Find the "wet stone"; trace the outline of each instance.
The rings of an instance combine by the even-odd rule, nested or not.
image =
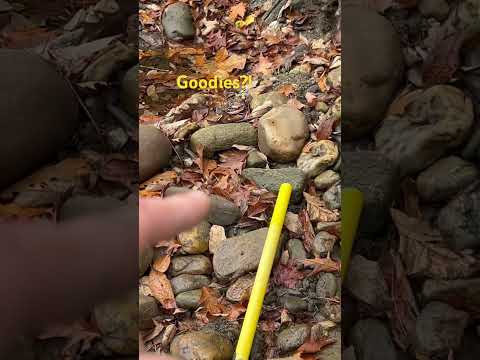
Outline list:
[[[189,254],[200,254],[208,251],[209,238],[210,232],[210,224],[204,221],[190,230],[179,234],[178,239],[182,247],[182,252]]]
[[[210,274],[212,270],[212,266],[211,262],[209,258],[203,255],[193,255],[191,256],[177,256],[172,258],[170,266],[168,271],[170,276],[177,276],[182,274],[203,275]]]
[[[479,172],[475,165],[455,156],[451,156],[438,161],[421,173],[417,179],[417,187],[419,194],[424,200],[433,202],[446,200],[450,198],[473,183],[479,176]]]
[[[332,170],[326,170],[315,178],[314,181],[315,185],[318,190],[324,190],[329,188],[335,184],[341,180],[339,179],[341,179],[339,174]]]
[[[231,360],[232,358],[234,349],[232,343],[225,337],[213,331],[194,331],[176,336],[173,340],[170,346],[171,355],[187,360]]]
[[[261,169],[249,168],[243,170],[242,175],[243,177],[255,182],[258,185],[274,193],[278,193],[279,188],[281,184],[287,182],[291,184],[293,188],[292,197],[292,203],[298,203],[302,201],[306,178],[304,173],[300,170],[295,168],[269,169]]]
[[[294,350],[301,346],[305,341],[308,337],[310,332],[310,328],[306,325],[302,324],[298,324],[289,327],[283,330],[278,334],[277,341],[277,345],[281,352],[286,352]]]
[[[294,261],[301,261],[306,259],[307,258],[307,254],[302,241],[298,239],[290,239],[287,244],[287,248],[289,253],[290,258]]]
[[[176,295],[180,293],[192,290],[200,289],[209,285],[211,281],[210,278],[204,275],[196,275],[184,274],[178,276],[171,279],[171,283],[174,294]]]
[[[255,274],[250,274],[239,278],[227,289],[226,296],[227,300],[234,302],[238,302],[246,300],[250,297],[250,293],[255,279]]]
[[[480,237],[478,236],[480,227],[480,200],[480,182],[477,182],[458,195],[447,204],[440,212],[438,219],[438,226],[441,233],[452,249],[459,250],[480,247]]]
[[[186,291],[179,294],[175,297],[176,303],[178,307],[185,309],[193,310],[197,309],[200,305],[201,296],[202,294],[202,290],[200,289],[195,289],[197,290]]]
[[[326,298],[332,298],[336,295],[337,289],[337,279],[334,274],[328,273],[322,273],[319,278],[316,287],[316,292],[319,297]]]
[[[304,312],[308,310],[308,302],[303,299],[299,297],[291,295],[285,295],[279,299],[281,305],[289,311],[289,312],[294,314]]]
[[[190,145],[191,148],[194,152],[200,145],[204,148],[203,152],[206,157],[211,157],[215,152],[230,149],[234,144],[241,145],[253,146],[257,144],[257,131],[250,123],[232,123],[230,124],[223,124],[208,126],[197,131],[191,136]]]
[[[439,302],[431,302],[424,308],[417,319],[415,335],[415,351],[419,354],[430,357],[435,356],[447,356],[450,349],[454,349],[460,346],[465,328],[467,324],[469,316],[467,312],[459,311],[446,304]]]

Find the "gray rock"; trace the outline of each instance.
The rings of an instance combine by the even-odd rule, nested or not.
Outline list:
[[[360,255],[355,255],[351,260],[348,275],[344,284],[346,289],[358,300],[369,305],[373,308],[379,310],[385,310],[390,306],[391,302],[387,285],[378,262],[371,261]]]
[[[138,296],[137,291],[129,293],[126,297],[101,304],[96,306],[94,310],[95,322],[99,329],[102,335],[102,342],[111,350],[120,355],[130,355],[138,352]]]
[[[439,160],[420,174],[417,179],[417,187],[419,194],[424,200],[433,202],[447,200],[473,183],[479,176],[479,171],[473,164],[455,156],[450,156]]]
[[[184,274],[178,276],[171,279],[171,283],[174,294],[177,295],[183,292],[193,290],[200,289],[209,285],[211,281],[210,278],[204,275],[196,275]]]
[[[68,199],[62,206],[60,214],[60,221],[64,222],[67,221],[82,217],[100,215],[109,212],[115,211],[127,205],[126,203],[115,198],[111,197],[99,197],[79,195],[80,196],[74,196]]]
[[[138,110],[139,90],[138,81],[139,65],[135,65],[128,70],[125,74],[122,80],[121,85],[121,94],[120,96],[121,102],[125,110],[132,116],[136,118],[138,115]]]
[[[385,156],[379,153],[370,151],[346,152],[342,152],[343,159],[348,166],[344,166],[342,172],[342,186],[344,189],[350,187],[356,188],[362,192],[364,196],[364,205],[359,226],[359,233],[370,234],[378,233],[383,227],[389,217],[389,210],[393,201],[399,190],[399,183],[398,174],[395,167]]]
[[[198,289],[194,290],[183,292],[177,295],[175,299],[176,301],[177,306],[183,309],[195,310],[196,309],[200,306],[200,302],[202,293],[202,289]]]
[[[230,201],[220,196],[216,195],[210,195],[210,207],[208,216],[208,220],[211,224],[220,225],[224,226],[231,225],[238,222],[241,217],[241,213],[240,209],[237,205]]]
[[[227,300],[234,302],[238,302],[248,300],[252,288],[254,283],[255,278],[255,274],[249,274],[244,276],[243,276],[236,280],[227,290],[226,295]]]
[[[385,112],[402,80],[403,68],[403,59],[400,41],[391,23],[375,11],[358,6],[352,6],[342,10],[343,33],[353,34],[342,39],[342,48],[346,55],[342,60],[342,95],[344,102],[342,118],[342,137],[346,140],[357,138],[370,133],[383,118]],[[370,54],[375,54],[374,58]],[[365,52],[366,47],[369,51]]]
[[[323,201],[325,201],[327,207],[331,210],[340,209],[341,207],[341,187],[339,183],[335,185],[334,185],[325,192],[322,197]]]
[[[444,0],[421,0],[418,6],[419,10],[423,16],[428,17],[432,17],[439,21],[442,21],[448,16],[450,9],[448,2]]]
[[[152,262],[154,254],[153,248],[149,247],[145,247],[142,251],[139,252],[139,277],[143,276],[148,268],[149,268]]]
[[[321,257],[327,255],[327,253],[332,252],[334,246],[337,241],[337,237],[336,236],[325,231],[320,231],[315,237],[313,242],[312,251],[315,256]]]
[[[301,261],[306,259],[307,258],[307,254],[302,241],[298,239],[290,239],[287,244],[287,248],[289,253],[290,258],[294,261]]]
[[[285,308],[291,313],[294,314],[304,312],[308,310],[308,302],[303,299],[299,297],[291,295],[285,295],[280,298],[280,304]]]
[[[287,328],[283,330],[278,334],[277,341],[277,345],[281,352],[286,352],[294,350],[301,346],[305,341],[308,337],[310,333],[310,329],[308,325],[303,324],[299,325],[294,325]]]
[[[152,328],[154,324],[153,323],[152,318],[153,318],[160,314],[156,300],[152,297],[139,294],[139,305],[138,309],[139,323],[139,329],[144,330]]]
[[[339,156],[339,151],[335,142],[328,140],[320,140],[313,144],[313,145],[308,153],[302,153],[297,160],[297,167],[304,172],[307,176],[311,178],[315,177],[323,172],[336,163]]]
[[[0,49],[0,67],[4,69],[1,84],[0,112],[5,115],[0,118],[1,135],[0,142],[0,167],[2,174],[0,178],[0,188],[6,187],[52,159],[55,154],[63,148],[73,135],[78,126],[78,103],[70,87],[55,68],[33,52],[14,50]]]
[[[109,144],[112,149],[113,150],[117,151],[121,149],[125,146],[128,141],[128,136],[125,131],[121,128],[115,128],[108,132],[107,137],[108,144]]]
[[[210,234],[210,225],[207,221],[203,221],[190,230],[180,233],[178,236],[179,243],[182,245],[182,252],[188,254],[201,254],[208,251],[208,247]]]
[[[178,335],[173,340],[170,346],[170,351],[173,356],[181,358],[185,360],[231,360],[233,355],[234,349],[232,343],[225,337],[214,331],[208,331],[193,331]]]
[[[265,168],[266,164],[267,164],[267,160],[263,154],[256,150],[252,150],[248,155],[246,165],[247,168]]]
[[[213,257],[213,267],[216,275],[220,280],[225,281],[234,279],[250,272],[256,271],[258,266],[266,237],[269,228],[262,228],[239,236],[227,239],[220,244]]]
[[[159,129],[151,125],[139,125],[139,176],[141,182],[145,181],[157,174],[163,168],[169,164],[172,150],[169,140]]]
[[[279,188],[282,183],[289,183],[293,186],[292,199],[292,203],[298,203],[302,201],[306,178],[304,173],[300,170],[295,168],[273,169],[262,169],[248,168],[250,169],[243,169],[242,176],[254,182],[258,185],[274,193],[278,193]]]
[[[268,102],[270,103],[272,107],[275,107],[287,104],[288,100],[288,96],[287,98],[283,93],[280,93],[275,91],[257,95],[252,95],[251,106],[252,110],[265,104]]]
[[[162,19],[162,23],[166,36],[170,39],[175,41],[192,39],[195,35],[195,30],[193,22],[192,12],[191,7],[184,3],[178,2],[168,6],[165,10]]]
[[[422,288],[422,299],[424,302],[441,301],[462,310],[471,311],[480,308],[480,278],[474,278],[470,279],[444,280],[427,279]]]
[[[282,105],[272,109],[261,117],[258,124],[258,144],[260,151],[269,158],[282,163],[287,163],[296,160],[301,152],[309,134],[308,124],[303,113],[294,107],[287,105]]]
[[[203,255],[193,255],[189,256],[177,256],[172,258],[169,269],[169,275],[174,277],[182,274],[203,275],[210,274],[212,270],[212,266],[211,262],[209,258]]]
[[[365,319],[357,322],[353,328],[351,334],[351,341],[354,346],[358,360],[397,360],[397,353],[389,331],[386,325],[377,319]]]
[[[247,145],[252,146],[257,144],[257,131],[250,123],[231,123],[229,124],[223,124],[208,126],[197,131],[191,136],[190,147],[195,151],[200,145],[204,147],[204,156],[211,157],[215,152],[229,149],[234,145]]]
[[[474,118],[472,101],[459,89],[449,85],[437,85],[425,90],[408,106],[403,114],[387,116],[376,134],[375,141],[377,149],[398,167],[401,176],[412,175],[426,168],[452,150],[465,142],[470,134]]]
[[[480,216],[477,215],[480,213],[480,182],[477,182],[451,200],[439,213],[438,222],[438,226],[441,233],[452,249],[459,250],[470,248],[476,248],[480,247],[480,238],[478,235],[480,227]]]
[[[334,274],[328,273],[322,273],[319,278],[316,287],[316,292],[319,297],[326,298],[332,298],[336,295],[337,289],[337,279]]]
[[[324,190],[329,188],[339,181],[341,179],[339,174],[332,170],[326,170],[315,178],[314,181],[315,185],[318,190]]]
[[[469,316],[466,312],[456,310],[448,305],[440,302],[431,302],[424,308],[417,319],[415,333],[415,350],[417,354],[429,357],[438,356],[446,356],[450,349],[455,349],[460,346],[465,328],[467,324]]]

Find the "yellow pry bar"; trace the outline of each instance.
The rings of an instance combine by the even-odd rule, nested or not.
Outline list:
[[[356,236],[358,226],[363,206],[364,198],[362,192],[355,188],[346,188],[342,190],[341,208],[342,220],[341,243],[341,273],[342,281],[344,280],[348,271],[348,267],[354,240]]]
[[[283,183],[280,187],[272,217],[270,223],[264,246],[247,308],[235,354],[235,360],[248,360],[253,342],[256,330],[269,280],[284,222],[288,206],[292,191],[292,186],[287,183]]]

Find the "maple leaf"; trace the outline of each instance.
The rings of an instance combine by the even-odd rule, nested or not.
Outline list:
[[[298,271],[296,266],[293,262],[289,262],[286,266],[280,263],[278,264],[273,273],[273,279],[275,284],[281,286],[292,289],[296,288],[298,282],[306,276],[302,272]]]
[[[302,264],[308,267],[314,267],[311,273],[308,274],[308,276],[313,276],[321,272],[328,272],[332,273],[340,271],[341,267],[340,262],[337,262],[328,257],[326,258],[319,258],[317,257],[313,259],[307,259],[302,261]]]
[[[238,18],[242,18],[245,16],[246,10],[246,4],[244,3],[240,3],[236,5],[232,7],[231,7],[228,18],[233,22]]]
[[[317,340],[309,340],[299,347],[296,352],[302,354],[313,354],[318,352],[324,348],[324,347],[334,343],[337,342],[333,339],[325,338]]]

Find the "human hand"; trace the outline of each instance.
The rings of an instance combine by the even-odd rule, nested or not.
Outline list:
[[[0,232],[2,236],[0,243],[0,307],[4,314],[0,323],[0,354],[6,353],[12,339],[19,335],[35,336],[42,329],[52,323],[73,320],[89,311],[94,305],[138,286],[138,249],[147,246],[153,246],[162,239],[168,239],[180,232],[190,228],[207,215],[209,205],[207,196],[198,191],[162,199],[140,200],[139,208],[140,220],[136,208],[123,208],[108,214],[80,218],[54,226],[46,223],[28,224],[18,223],[0,224]],[[151,355],[142,355],[141,360],[153,359]],[[154,360],[163,360],[157,356]]]

